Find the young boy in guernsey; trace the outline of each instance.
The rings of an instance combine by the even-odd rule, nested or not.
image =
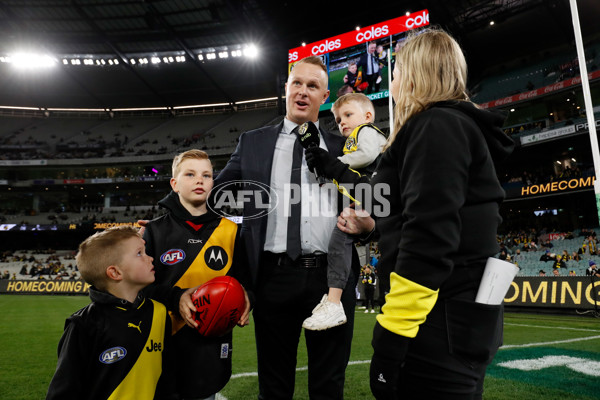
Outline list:
[[[331,109],[340,132],[346,139],[343,151],[344,155],[338,159],[362,175],[370,175],[374,172],[380,154],[387,140],[385,134],[372,124],[375,117],[375,111],[372,103],[366,95],[358,93],[351,93],[338,98]],[[336,225],[330,241],[328,251],[328,268],[327,272],[329,292],[323,296],[322,300],[314,309],[312,315],[303,322],[303,328],[311,330],[325,330],[346,323],[347,319],[341,303],[341,296],[349,276],[351,264],[353,237],[341,232]]]
[[[171,326],[165,306],[144,296],[140,290],[154,282],[155,274],[152,258],[145,253],[144,241],[136,228],[125,226],[113,228],[94,234],[80,244],[76,260],[82,278],[90,285],[89,292],[92,302],[69,317],[66,321],[63,335],[59,342],[57,367],[47,393],[46,400],[73,399],[103,400],[110,399],[178,399],[172,389],[170,372],[165,368],[170,344]]]
[[[148,254],[153,257],[156,271],[156,282],[146,290],[149,296],[164,301],[171,315],[173,330],[173,345],[176,361],[171,367],[175,372],[177,392],[182,399],[214,399],[217,392],[225,386],[231,375],[232,333],[219,337],[204,337],[195,330],[197,324],[192,318],[192,312],[197,311],[189,298],[195,288],[215,277],[229,275],[234,277],[247,289],[250,275],[244,261],[238,226],[233,222],[216,214],[207,207],[207,200],[213,187],[213,167],[206,152],[194,149],[179,154],[174,158],[172,168],[171,193],[159,202],[159,206],[169,211],[164,215],[147,223],[144,232]],[[238,323],[239,327],[248,324],[251,292],[246,291],[246,308]]]

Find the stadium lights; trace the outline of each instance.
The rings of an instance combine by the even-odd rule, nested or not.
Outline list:
[[[243,51],[245,56],[251,58],[256,58],[258,55],[258,48],[253,44],[252,44],[248,46]]]
[[[26,69],[47,68],[55,66],[57,62],[54,58],[49,55],[38,54],[30,53],[16,53],[4,58],[4,62],[10,63],[16,67],[22,69]]]
[[[490,21],[489,25],[491,26],[495,25],[495,23],[492,19],[492,21]]]
[[[40,56],[0,55],[0,63],[6,63],[15,64],[21,67],[27,66],[28,67],[49,66],[54,65],[62,61],[62,64],[66,66],[113,66],[118,65],[123,62],[133,65],[162,64],[182,63],[187,61],[186,55],[181,51],[166,51],[161,53],[146,54],[140,53],[127,55],[128,58],[122,60],[110,54],[95,55],[91,54],[64,54],[56,58],[50,55],[44,56]],[[243,45],[234,45],[233,47],[221,46],[214,48],[210,48],[198,49],[195,55],[200,61],[233,58],[239,58],[243,56],[254,58],[258,55],[258,48],[253,44],[247,44]]]

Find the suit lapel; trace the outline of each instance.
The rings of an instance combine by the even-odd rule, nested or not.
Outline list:
[[[327,132],[320,128],[321,136],[325,142],[326,145],[329,152],[330,153],[336,156],[342,155],[342,151],[343,147],[342,144],[338,138],[332,134]]]

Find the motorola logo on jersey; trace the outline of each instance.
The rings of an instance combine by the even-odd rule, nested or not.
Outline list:
[[[218,246],[212,246],[205,251],[204,259],[207,266],[213,270],[218,271],[223,269],[227,265],[228,261],[228,256],[226,252],[222,247]]]
[[[125,348],[119,346],[117,347],[110,348],[101,353],[99,359],[101,363],[108,364],[112,364],[117,362],[121,360],[126,356],[127,352]]]
[[[160,256],[160,260],[162,264],[169,265],[173,265],[178,263],[184,260],[186,255],[184,251],[180,249],[172,249],[167,251]]]

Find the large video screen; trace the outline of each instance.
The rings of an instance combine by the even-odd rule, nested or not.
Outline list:
[[[360,92],[365,94],[372,100],[389,97],[389,81],[388,77],[391,72],[388,61],[390,55],[393,60],[395,45],[403,40],[407,31],[429,25],[429,10],[422,10],[414,13],[396,18],[302,46],[289,50],[288,59],[288,74],[296,62],[305,57],[313,55],[320,56],[328,68],[330,96],[325,104],[321,105],[321,110],[328,110],[339,96],[351,92]]]

